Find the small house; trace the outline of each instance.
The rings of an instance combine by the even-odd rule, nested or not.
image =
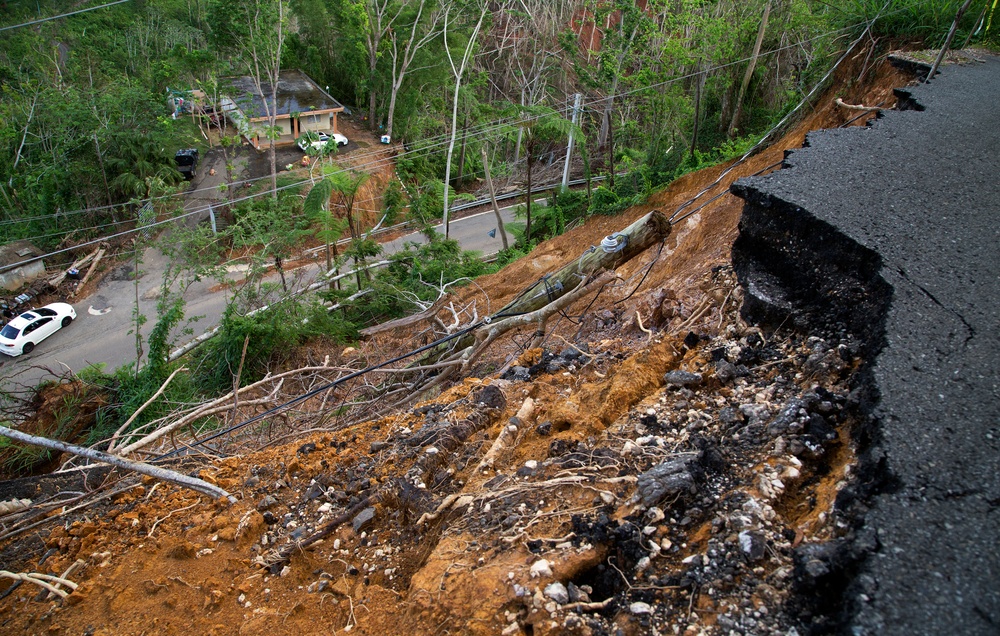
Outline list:
[[[41,258],[42,252],[27,240],[19,240],[0,247],[0,288],[9,291],[15,291],[26,283],[31,282],[45,275],[45,267]]]
[[[275,144],[291,144],[306,131],[338,133],[337,117],[345,108],[301,70],[284,70],[279,73],[275,102],[271,102],[271,84],[264,82],[259,92],[251,75],[225,79],[224,97],[220,102],[221,108],[243,136],[259,149],[268,140],[263,128],[268,125],[268,111],[275,115],[275,123],[280,133]]]

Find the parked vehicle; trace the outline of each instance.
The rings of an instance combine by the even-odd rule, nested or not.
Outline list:
[[[196,176],[196,168],[199,158],[199,153],[196,148],[180,149],[175,155],[175,161],[178,170],[185,178],[189,180]]]
[[[308,131],[298,138],[297,144],[304,152],[310,149],[314,151],[320,151],[327,147],[327,143],[334,142],[338,146],[344,146],[348,145],[349,141],[347,137],[339,133],[328,133],[320,131]]]
[[[0,330],[0,353],[14,357],[32,352],[36,345],[60,329],[69,325],[76,317],[76,313],[72,306],[66,303],[53,303],[43,307],[26,311],[14,318]]]

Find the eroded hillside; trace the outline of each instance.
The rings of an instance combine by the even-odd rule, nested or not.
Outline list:
[[[7,633],[89,634],[448,633],[501,634],[789,633],[834,610],[820,603],[825,562],[796,547],[815,545],[815,552],[850,529],[832,506],[855,466],[852,428],[861,421],[855,375],[864,349],[848,334],[806,324],[765,331],[740,319],[742,296],[729,260],[743,201],[726,194],[675,226],[662,248],[654,247],[617,269],[617,279],[551,320],[540,337],[530,325],[498,341],[476,363],[473,374],[378,417],[340,427],[324,415],[339,408],[344,395],[317,397],[295,435],[284,434],[289,417],[275,416],[242,433],[257,442],[235,457],[188,459],[177,467],[234,493],[238,502],[214,501],[175,486],[105,471],[6,484],[2,499],[28,498],[36,507],[4,515],[4,569],[64,575],[80,587],[61,600],[31,583],[0,582],[0,624]],[[538,247],[532,255],[458,292],[453,307],[499,307],[535,281],[655,208],[669,214],[716,179],[723,166],[685,176],[642,206],[617,217],[599,217]],[[723,191],[736,179],[780,163],[784,149],[799,147],[807,130],[841,125],[859,116],[833,101],[892,107],[892,89],[909,81],[884,62],[872,67],[863,53],[840,71],[838,82],[794,131],[726,176],[701,201]],[[408,350],[420,337],[420,326],[378,334],[349,352],[316,344],[297,355],[303,365],[357,368]],[[303,379],[270,398],[275,403],[308,385]],[[64,504],[45,510],[45,496]]]

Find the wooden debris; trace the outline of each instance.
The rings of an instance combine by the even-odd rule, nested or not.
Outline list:
[[[216,499],[223,497],[227,498],[231,503],[235,503],[236,499],[226,491],[200,479],[181,474],[171,470],[125,459],[100,451],[70,444],[60,441],[28,434],[20,431],[0,426],[0,435],[20,442],[81,456],[102,463],[110,464],[117,467],[143,474],[187,488]]]
[[[65,269],[58,275],[48,281],[49,285],[53,287],[57,287],[64,281],[68,274],[69,269],[78,269],[92,260],[102,249],[99,248],[93,252],[74,262],[70,267]]]
[[[75,296],[77,291],[83,288],[95,270],[101,259],[105,253],[105,249],[103,247],[98,249],[90,266],[86,274],[81,281],[76,290],[70,296]]]

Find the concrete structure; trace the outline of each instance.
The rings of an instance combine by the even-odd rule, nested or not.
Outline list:
[[[275,104],[270,101],[271,85],[265,82],[261,87],[263,94],[258,90],[252,77],[246,76],[226,79],[226,95],[220,102],[220,106],[240,132],[245,137],[258,149],[267,138],[262,132],[268,121],[268,111],[275,115],[280,134],[277,144],[293,143],[302,133],[309,131],[339,132],[337,125],[337,117],[345,108],[303,72],[299,70],[285,70],[280,73],[277,88]]]
[[[42,259],[28,260],[41,256],[42,252],[27,240],[19,240],[0,247],[0,288],[9,291],[15,291],[26,283],[33,281],[44,276],[45,268]]]

